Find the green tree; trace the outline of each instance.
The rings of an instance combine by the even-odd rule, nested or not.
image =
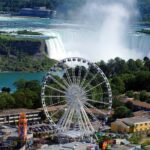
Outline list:
[[[20,90],[19,91],[17,90],[14,94],[13,92],[13,97],[14,97],[16,102],[15,105],[16,108],[22,108],[26,107],[26,97],[24,92]]]
[[[5,92],[10,93],[11,89],[8,87],[4,87],[0,90],[3,92]]]
[[[117,107],[114,111],[114,113],[113,117],[116,118],[123,118],[132,116],[132,114],[131,110],[124,106],[119,106],[121,107]]]
[[[17,89],[17,90],[24,89],[25,88],[26,80],[22,79],[16,81],[15,80],[14,85]]]
[[[15,100],[9,93],[3,92],[5,93],[1,93],[0,96],[0,109],[2,109],[13,108],[15,104]]]
[[[114,100],[113,101],[112,106],[114,109],[120,106],[121,106],[125,105],[116,97],[112,99]]]
[[[144,62],[144,67],[148,70],[150,71],[150,60],[148,59],[147,61],[147,58]]]
[[[124,93],[125,89],[125,85],[121,78],[116,76],[114,77],[113,77],[111,81],[111,85],[113,93],[113,94],[117,95],[115,94],[119,94]]]
[[[16,101],[16,107],[21,108],[21,107],[30,108],[37,108],[41,107],[41,102],[40,95],[41,87],[39,81],[35,80],[28,81],[24,80],[18,80],[20,81],[16,81],[14,84],[17,88],[17,90],[13,95]]]
[[[126,107],[132,111],[134,110],[134,106],[132,102],[128,101],[125,105]]]
[[[141,136],[136,134],[133,134],[129,139],[129,141],[133,144],[139,144],[140,139],[141,141]]]
[[[149,97],[146,91],[144,91],[144,90],[140,92],[139,98],[140,100],[145,102],[148,101]]]
[[[127,91],[126,94],[126,96],[130,97],[128,98],[133,98],[134,96],[134,92],[132,91]]]
[[[133,59],[129,59],[127,62],[128,67],[131,73],[132,72],[138,71],[138,68],[135,61]]]
[[[122,59],[118,57],[116,57],[115,60],[115,74],[122,74],[128,72],[128,66],[125,61],[125,60]]]

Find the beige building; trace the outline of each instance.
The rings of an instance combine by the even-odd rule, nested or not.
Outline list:
[[[128,118],[118,119],[114,122],[111,123],[111,129],[113,132],[124,133],[133,133],[144,132],[149,133],[150,131],[150,118],[148,117],[130,117],[132,118]]]

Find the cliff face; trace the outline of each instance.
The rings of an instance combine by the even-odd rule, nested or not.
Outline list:
[[[45,56],[47,50],[46,45],[44,40],[38,40],[24,39],[20,39],[8,36],[4,36],[0,35],[0,72],[3,71],[25,71],[30,72],[35,71],[45,71],[49,69],[56,61],[50,59]]]
[[[41,40],[22,39],[17,39],[14,37],[4,36],[0,36],[0,55],[7,56],[11,55],[16,56],[23,55],[27,55],[31,56],[34,55],[41,53],[45,53],[46,49],[45,42]]]

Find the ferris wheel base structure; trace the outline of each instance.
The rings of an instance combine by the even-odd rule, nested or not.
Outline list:
[[[98,110],[103,113],[102,109],[106,109],[108,113],[104,113],[106,117],[110,115],[112,104],[112,95],[111,88],[109,82],[107,78],[103,72],[96,64],[89,61],[85,59],[77,57],[73,57],[71,58],[67,58],[60,61],[52,67],[50,69],[43,79],[41,94],[41,99],[44,111],[49,122],[51,126],[55,131],[55,133],[59,136],[77,137],[90,136],[96,132],[92,124],[93,120],[99,121],[96,116],[93,112],[93,110]],[[50,113],[49,114],[48,107],[55,107],[59,105],[59,109],[55,110]]]

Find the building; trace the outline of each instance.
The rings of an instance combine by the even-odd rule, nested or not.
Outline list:
[[[16,148],[18,144],[19,139],[18,136],[18,129],[15,127],[11,126],[1,125],[0,128],[0,150],[8,150],[6,149],[11,150],[16,149]],[[27,132],[27,136],[26,139],[28,146],[31,146],[33,143],[33,133]],[[18,147],[17,149],[19,149]]]
[[[0,111],[0,125],[3,124],[13,124],[18,123],[20,112],[22,112],[26,113],[26,116],[29,124],[31,121],[31,123],[35,121],[39,121],[39,123],[42,119],[42,112],[41,110],[27,109],[12,109],[8,110]]]
[[[138,111],[142,110],[146,111],[150,111],[150,103],[143,102],[138,100],[136,100],[132,98],[124,98],[126,99],[122,99],[123,104],[124,103],[131,102],[132,103],[134,107],[134,111]]]
[[[111,148],[111,150],[142,150],[140,145],[134,145],[130,144],[128,145],[113,145]]]
[[[150,133],[150,117],[133,117],[129,118],[117,119],[116,121],[111,123],[111,129],[113,132],[124,133],[139,133],[143,132],[146,133]]]
[[[46,9],[46,7],[36,7],[34,8],[22,8],[19,13],[20,16],[26,16],[39,17],[43,18],[50,17],[54,17],[56,15],[56,11],[50,10],[51,9]]]
[[[150,111],[145,111],[141,110],[139,111],[133,112],[134,117],[144,117],[142,116],[149,117],[150,115]]]

